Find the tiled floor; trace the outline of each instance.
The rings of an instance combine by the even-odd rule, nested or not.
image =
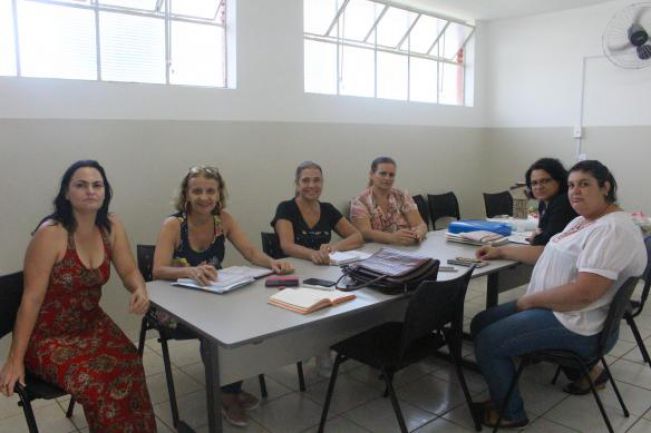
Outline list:
[[[432,359],[410,367],[395,377],[395,384],[402,408],[410,430],[420,433],[473,432],[472,423],[453,369],[445,362]],[[316,432],[328,381],[317,375],[314,360],[305,363],[307,391],[300,394],[294,364],[266,374],[269,396],[258,408],[250,413],[251,421],[246,429],[225,426],[225,432],[308,433]],[[607,432],[592,396],[567,396],[559,387],[548,384],[554,372],[552,365],[539,364],[528,368],[520,383],[531,422],[526,432],[564,433],[579,432]],[[330,433],[391,433],[399,431],[389,400],[381,397],[383,386],[376,372],[348,361],[339,377],[326,431]],[[629,418],[624,417],[611,389],[600,392],[616,432],[646,433],[651,431],[651,368],[643,362],[630,330],[623,324],[619,343],[607,358],[631,413]],[[203,368],[195,341],[171,342],[172,359],[181,416],[200,433],[207,432]],[[171,433],[171,418],[159,344],[150,338],[143,358],[160,433]],[[67,399],[35,403],[35,412],[41,431],[51,433],[88,432],[81,407],[77,407],[74,416],[69,421],[64,415]],[[0,398],[0,433],[15,433],[28,432],[21,411],[14,399]],[[485,281],[473,279],[466,303],[467,321],[477,312],[483,309],[485,296]],[[467,371],[466,376],[474,399],[486,399],[486,386],[480,374]],[[651,349],[651,307],[636,320],[648,345]],[[245,389],[259,395],[257,378],[245,380]],[[518,291],[500,296],[501,301],[518,295]],[[464,348],[465,356],[472,357],[472,346]]]

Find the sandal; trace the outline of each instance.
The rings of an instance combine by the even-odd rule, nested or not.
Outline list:
[[[583,395],[587,394],[591,392],[590,386],[588,381],[585,377],[581,377],[581,378],[569,383],[563,387],[563,391],[569,394],[578,395]],[[607,371],[604,369],[593,381],[595,389],[600,390],[604,388],[609,379]]]
[[[229,406],[223,405],[221,411],[223,418],[229,423],[235,426],[240,427],[246,427],[248,424],[248,420],[243,408],[238,404],[234,404]]]
[[[497,411],[493,407],[490,401],[478,403],[472,403],[473,411],[479,419],[482,425],[493,428],[497,425],[499,416]],[[499,428],[518,428],[526,426],[529,422],[529,421],[526,417],[521,420],[510,420],[502,418],[499,423]]]
[[[245,391],[242,391],[236,395],[239,403],[243,409],[248,410],[252,410],[258,407],[261,401],[255,396]]]

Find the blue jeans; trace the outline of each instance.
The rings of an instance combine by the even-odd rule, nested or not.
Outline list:
[[[516,370],[513,358],[534,351],[548,349],[565,349],[572,350],[587,361],[594,359],[600,335],[584,336],[574,333],[563,326],[549,309],[533,309],[517,312],[515,302],[509,302],[489,309],[480,313],[473,318],[471,325],[471,331],[474,341],[476,358],[481,371],[488,384],[491,399],[497,411],[501,408]],[[504,418],[510,421],[520,421],[527,418],[517,383],[504,412]],[[617,339],[616,333],[611,339],[613,346]]]

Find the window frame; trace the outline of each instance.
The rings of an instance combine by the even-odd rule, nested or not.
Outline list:
[[[74,80],[111,82],[120,83],[144,83],[139,81],[125,81],[103,80],[102,75],[102,61],[100,21],[100,12],[106,12],[164,20],[165,54],[164,58],[165,66],[165,82],[157,84],[176,86],[220,88],[228,89],[232,86],[229,71],[229,41],[228,20],[229,4],[231,0],[215,0],[217,7],[214,15],[211,19],[172,13],[172,2],[184,0],[155,0],[155,7],[152,11],[130,7],[104,4],[99,0],[87,0],[85,4],[62,0],[22,0],[31,2],[67,8],[90,10],[94,12],[96,63],[96,76],[94,80],[89,80],[78,78],[70,78]],[[171,28],[174,22],[181,22],[204,25],[221,28],[224,36],[224,51],[219,54],[223,56],[223,84],[218,85],[198,84],[179,84],[171,82],[170,72],[174,65],[173,61]],[[16,74],[7,76],[24,77],[21,65],[20,32],[17,0],[10,0],[12,12],[12,20],[14,41],[15,69]],[[68,79],[59,77],[30,77],[29,78]],[[219,22],[218,17],[220,13],[224,16],[223,21]]]
[[[436,80],[436,101],[431,103],[441,104],[442,82],[443,63],[461,67],[463,72],[462,77],[461,92],[458,98],[460,106],[468,106],[466,93],[468,89],[466,82],[468,65],[466,59],[468,54],[466,49],[475,33],[476,27],[468,22],[396,3],[386,0],[366,0],[380,5],[383,9],[378,13],[374,22],[367,32],[365,38],[360,41],[352,40],[336,34],[340,24],[342,16],[352,0],[343,0],[323,34],[303,31],[303,41],[307,40],[335,45],[337,54],[336,67],[336,95],[341,95],[341,85],[343,74],[341,66],[341,59],[342,47],[346,46],[367,49],[374,52],[374,87],[373,98],[384,99],[378,96],[378,51],[407,57],[407,69],[406,74],[407,98],[403,101],[414,102],[423,102],[418,100],[412,100],[411,91],[411,58],[418,58],[436,62],[437,75]],[[392,8],[398,9],[417,14],[395,46],[379,45],[376,37],[369,41],[372,36],[377,33],[377,29],[385,15]],[[423,16],[446,21],[425,54],[400,48],[409,38],[413,30]],[[448,59],[438,53],[432,54],[436,47],[440,47],[439,43],[452,23],[468,28],[468,32],[453,58]],[[319,93],[306,90],[305,93]],[[305,8],[306,0],[302,3]]]

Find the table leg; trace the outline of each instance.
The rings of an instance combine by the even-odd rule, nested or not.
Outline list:
[[[222,433],[221,397],[219,371],[218,347],[217,343],[210,339],[204,337],[202,347],[205,352],[204,355],[206,383],[207,409],[209,433]]]
[[[488,274],[487,279],[486,307],[486,309],[498,305],[499,283],[499,272]]]

